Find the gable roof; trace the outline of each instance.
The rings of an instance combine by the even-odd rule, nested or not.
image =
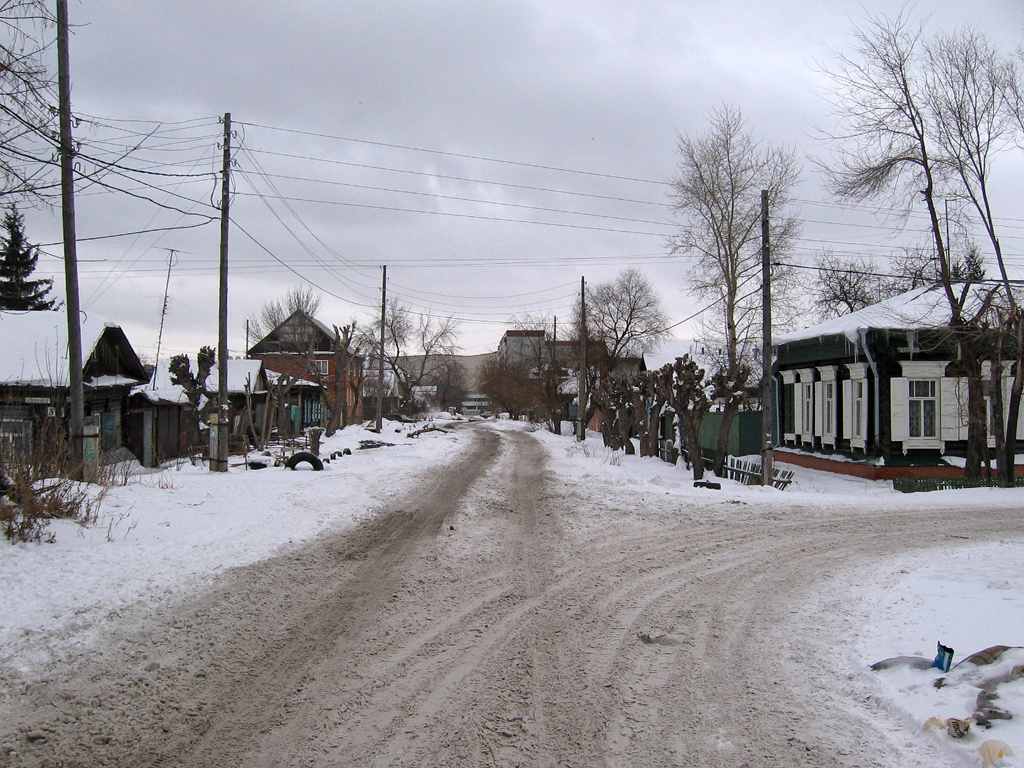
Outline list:
[[[64,311],[0,312],[0,384],[61,388],[69,386],[67,316]],[[91,313],[83,316],[81,327],[83,371],[88,377],[85,382],[93,387],[146,381],[145,370],[120,326],[105,322]]]
[[[314,351],[332,351],[335,337],[333,329],[329,328],[322,322],[300,310],[296,310],[252,346],[248,352],[249,356],[279,352],[300,353],[306,350],[299,348],[292,329],[304,327],[313,331],[315,337]],[[302,339],[302,346],[308,345],[308,337]]]

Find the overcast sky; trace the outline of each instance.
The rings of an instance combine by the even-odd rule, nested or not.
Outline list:
[[[666,238],[672,231],[666,184],[675,171],[677,135],[705,131],[709,111],[727,102],[740,107],[754,132],[771,143],[795,145],[800,156],[825,152],[813,133],[829,116],[818,66],[849,45],[852,26],[866,12],[896,14],[901,5],[889,2],[641,2],[491,1],[463,2],[159,0],[71,0],[73,109],[84,118],[75,135],[96,158],[142,143],[126,164],[190,176],[148,176],[152,189],[109,174],[105,183],[133,194],[83,186],[77,203],[83,308],[122,324],[136,348],[152,357],[156,348],[169,251],[179,251],[170,275],[163,355],[216,343],[218,224],[100,240],[86,239],[147,229],[196,225],[218,215],[209,202],[219,196],[213,175],[220,163],[220,116],[230,111],[236,132],[230,251],[230,344],[233,355],[245,353],[245,318],[295,285],[311,285],[323,294],[322,321],[369,323],[379,301],[380,265],[388,265],[388,292],[417,310],[460,317],[464,352],[491,351],[514,315],[545,314],[568,320],[581,277],[599,283],[634,265],[655,281],[674,324],[700,309],[685,292],[689,261],[667,254]],[[892,231],[843,227],[848,215],[831,205],[812,164],[805,160],[798,212],[807,222],[794,256],[808,263],[822,247],[870,252],[895,243]],[[1009,51],[1024,41],[1024,10],[1018,0],[918,3],[933,30],[973,24]],[[46,244],[59,242],[59,212],[27,210],[29,239]],[[1024,224],[1019,192],[1008,184],[997,209]],[[38,270],[61,277],[60,261],[44,255]],[[1002,169],[1007,179],[1018,178],[1023,164],[1008,159]],[[1024,251],[1024,238],[1004,242],[1012,258]],[[683,322],[674,333],[685,338],[692,326]],[[168,208],[137,199],[144,194]]]

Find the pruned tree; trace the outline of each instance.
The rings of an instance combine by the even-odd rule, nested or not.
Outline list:
[[[38,247],[28,243],[25,234],[23,216],[18,212],[16,207],[12,205],[5,215],[2,224],[4,232],[0,241],[0,310],[25,311],[42,311],[54,309],[56,301],[47,297],[53,281],[49,279],[30,279],[36,267],[38,259]]]
[[[687,463],[692,467],[694,480],[701,480],[705,474],[699,439],[699,430],[704,417],[711,407],[713,386],[707,379],[705,370],[687,355],[674,361],[655,372],[657,389],[662,402],[674,410],[680,450],[685,454]]]
[[[678,148],[680,159],[670,196],[680,226],[670,242],[672,251],[695,259],[689,274],[689,291],[708,305],[701,331],[718,353],[713,365],[736,384],[728,392],[748,392],[738,379],[744,367],[760,367],[753,354],[760,344],[761,190],[767,190],[773,255],[780,256],[790,248],[799,228],[798,221],[785,211],[799,176],[793,149],[765,144],[749,132],[739,108],[726,105],[712,112],[707,133],[679,137]],[[714,467],[717,473],[724,464],[730,428],[745,399],[730,395],[722,402],[723,414]],[[796,307],[798,302],[785,300],[792,287],[792,272],[777,266],[773,271],[773,292],[780,325],[787,321],[782,312]]]
[[[612,369],[622,357],[640,355],[657,349],[663,341],[669,337],[669,318],[662,308],[659,296],[653,286],[639,269],[630,268],[621,272],[614,280],[589,286],[586,291],[588,306],[588,327],[590,338],[605,341]]]
[[[215,406],[217,392],[206,387],[209,375],[216,363],[216,353],[212,346],[202,346],[198,352],[194,372],[191,360],[187,354],[181,354],[170,357],[168,372],[172,383],[182,387],[192,415],[192,422],[189,430],[194,440],[200,437],[203,427],[208,427]]]

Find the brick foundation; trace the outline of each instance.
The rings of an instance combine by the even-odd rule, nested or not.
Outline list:
[[[963,468],[954,466],[880,466],[833,460],[775,448],[774,457],[775,462],[786,463],[813,469],[872,480],[891,480],[897,478],[922,478],[954,479],[964,477],[965,473]]]

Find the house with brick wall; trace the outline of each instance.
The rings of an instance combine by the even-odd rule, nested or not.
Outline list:
[[[287,395],[289,405],[300,408],[302,426],[325,425],[329,411],[337,406],[338,383],[342,385],[343,406],[347,417],[345,423],[354,423],[363,419],[359,390],[363,375],[363,357],[355,354],[347,354],[344,369],[339,372],[335,330],[298,309],[247,350],[250,358],[261,360],[274,381],[299,382]],[[319,392],[310,387],[310,383],[319,386]]]

